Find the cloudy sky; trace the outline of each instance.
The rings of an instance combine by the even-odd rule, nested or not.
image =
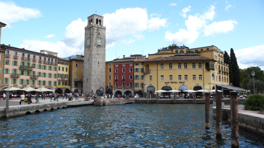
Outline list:
[[[106,40],[107,44],[106,53],[106,61],[126,55],[135,54],[147,54],[156,52],[160,48],[165,47],[174,43],[192,48],[213,45],[229,53],[231,47],[234,49],[241,69],[251,66],[259,66],[264,70],[264,28],[264,0],[258,0],[246,1],[241,0],[219,1],[207,1],[169,0],[157,1],[159,0],[145,1],[140,0],[126,1],[89,1],[85,0],[65,1],[40,0],[36,1],[28,0],[18,0],[12,1],[0,0],[0,21],[8,25],[2,29],[1,43],[17,47],[21,47],[38,52],[43,49],[58,52],[60,57],[66,57],[77,54],[83,54],[84,40],[84,28],[87,24],[87,17],[96,13],[104,16],[104,26],[106,26]]]

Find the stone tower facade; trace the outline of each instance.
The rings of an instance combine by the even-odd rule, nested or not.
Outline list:
[[[83,83],[83,93],[94,93],[95,95],[97,88],[98,90],[100,86],[101,87],[105,88],[105,59],[106,37],[106,29],[103,25],[103,16],[99,16],[99,15],[94,14],[90,16],[89,15],[87,23],[88,21],[88,23],[86,27],[85,28],[84,57],[84,62]]]

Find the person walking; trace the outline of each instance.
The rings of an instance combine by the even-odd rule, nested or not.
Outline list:
[[[28,94],[28,101],[27,99],[28,104],[31,104],[32,103],[31,98],[31,94]]]
[[[78,101],[79,97],[79,93],[76,93],[76,98]]]
[[[57,93],[56,97],[57,103],[58,101],[59,95]]]
[[[42,100],[45,100],[45,93],[42,93]]]
[[[10,92],[9,96],[9,100],[12,100],[12,94]]]
[[[24,102],[25,97],[24,92],[21,96],[21,99],[19,103],[21,106],[22,100]]]
[[[118,100],[120,100],[121,95],[119,93],[118,96]]]
[[[4,92],[3,94],[3,100],[7,99],[6,98],[6,94]]]
[[[39,99],[39,95],[37,94],[36,93],[35,98],[37,104],[39,102],[38,97]]]

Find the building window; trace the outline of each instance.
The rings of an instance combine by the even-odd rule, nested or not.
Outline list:
[[[125,76],[123,74],[122,78],[123,82],[125,80]]]
[[[111,83],[112,82],[109,82],[108,87],[112,86]]]
[[[135,80],[139,80],[139,76],[137,75],[135,75]]]
[[[125,87],[125,82],[123,82],[122,85],[122,87]]]
[[[199,64],[199,69],[203,68],[202,67],[202,64],[200,62]]]
[[[46,77],[46,73],[43,73],[43,77]]]
[[[111,80],[111,75],[109,75],[108,79]]]
[[[109,68],[109,72],[111,72],[111,68]]]
[[[134,69],[130,68],[129,72],[133,72],[133,70]]]
[[[78,67],[78,63],[75,63],[75,67]]]
[[[45,65],[43,67],[46,71],[46,65]]]
[[[141,73],[144,73],[144,68],[141,68]]]
[[[118,69],[116,67],[115,72],[116,73],[118,73]]]
[[[64,67],[62,67],[62,71],[64,71]]]
[[[122,64],[122,66],[125,66],[125,64]]]
[[[135,83],[134,86],[135,87],[139,87],[139,83]]]
[[[184,75],[185,82],[186,81],[188,81],[188,75]]]
[[[118,80],[118,76],[115,76],[115,80]]]
[[[39,79],[38,84],[39,85],[41,85],[41,81]]]
[[[50,72],[48,77],[51,78],[52,78],[52,74]]]
[[[160,69],[164,69],[164,64],[162,62],[160,65]]]
[[[17,66],[18,65],[16,60],[15,62],[14,60],[14,66]],[[34,65],[35,65],[35,64],[34,63]],[[35,68],[35,67],[34,66],[34,68]]]
[[[172,69],[172,63],[169,63],[169,69]]]
[[[132,74],[131,76],[130,74],[129,79],[132,80],[133,78]]]
[[[9,73],[9,69],[5,68],[5,74],[8,74]]]
[[[118,87],[118,83],[115,83],[115,87]]]
[[[111,64],[108,65],[111,66]]]
[[[202,81],[202,75],[199,75],[199,81]]]
[[[140,83],[140,87],[143,88],[144,83]]]
[[[161,81],[164,81],[164,75],[161,75],[160,79],[161,77]]]
[[[202,51],[203,51],[203,49],[199,50]]]
[[[188,69],[187,64],[188,63],[184,63],[184,69]]]
[[[29,80],[26,80],[26,84],[29,85]]]
[[[149,78],[149,81],[152,81],[152,76],[150,74]]]
[[[52,70],[52,67],[50,66],[47,68],[50,70]]]
[[[35,80],[32,80],[32,85],[35,85]]]
[[[41,69],[41,65],[39,63],[38,68],[39,69]]]
[[[180,75],[178,75],[178,80],[181,81],[182,81],[182,76]]]
[[[115,67],[118,67],[118,64],[115,64]]]
[[[144,75],[141,75],[141,80],[144,80]]]
[[[131,64],[130,62],[130,66],[133,66],[132,62]]]
[[[215,76],[213,72],[212,77],[212,81],[215,81]]]
[[[6,60],[5,63],[7,65],[9,65],[9,60]]]
[[[178,63],[178,69],[181,69],[181,63]]]
[[[139,64],[140,63],[135,63],[135,66],[138,66]]]
[[[32,64],[32,68],[36,68],[36,64]]]
[[[57,71],[57,67],[54,67],[54,71]],[[66,69],[66,71],[67,71],[67,70]]]
[[[50,80],[48,85],[51,86],[52,86],[52,84]]]
[[[16,84],[16,79],[12,79],[12,84]]]
[[[125,73],[125,68],[124,69],[123,67],[122,72]]]
[[[84,64],[82,64],[82,67],[84,67]]]
[[[196,81],[196,75],[193,75],[193,81]]]
[[[131,82],[129,82],[129,86],[132,87],[133,87],[133,83]]]
[[[192,63],[192,68],[195,69],[196,69],[196,64],[194,63]]]
[[[54,76],[55,79],[57,77],[55,73]]]
[[[75,73],[78,73],[78,69],[75,69]]]
[[[58,81],[58,85],[61,85],[61,81]]]
[[[139,68],[135,68],[135,72],[139,72]]]
[[[54,82],[54,86],[57,86],[57,82],[55,80]]]
[[[173,75],[169,75],[169,81],[173,81]]]

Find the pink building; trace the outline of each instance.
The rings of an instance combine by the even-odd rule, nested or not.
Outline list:
[[[57,88],[57,65],[58,61],[57,57],[57,53],[44,50],[41,50],[41,53],[36,52],[28,50],[26,50],[23,48],[18,48],[5,45],[1,47],[4,48],[5,52],[5,57],[3,73],[4,73],[3,84],[3,86],[7,86],[26,87],[30,86],[35,88],[44,87],[54,90]]]

